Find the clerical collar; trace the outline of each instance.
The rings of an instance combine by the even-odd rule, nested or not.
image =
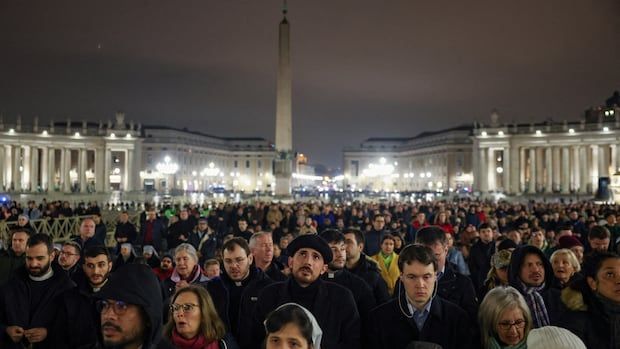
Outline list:
[[[41,281],[45,281],[49,279],[54,275],[53,268],[50,267],[47,273],[39,277],[33,276],[29,274],[29,278],[33,281],[39,282]]]
[[[330,279],[335,279],[338,275],[342,273],[342,270],[334,270],[336,271],[329,270],[327,273],[327,278]]]

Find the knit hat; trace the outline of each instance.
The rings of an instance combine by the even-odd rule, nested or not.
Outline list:
[[[333,258],[332,252],[327,242],[316,234],[308,234],[304,235],[301,235],[291,241],[287,247],[287,256],[294,256],[297,251],[302,248],[310,248],[315,250],[321,254],[324,260],[324,263],[327,264],[331,262]]]
[[[586,349],[586,347],[580,338],[566,329],[554,326],[546,326],[536,329],[532,329],[529,333],[527,339],[527,349]]]
[[[496,269],[500,269],[508,267],[510,264],[510,260],[512,253],[510,250],[500,250],[498,251],[492,255],[491,260],[491,266],[495,268]]]
[[[571,248],[576,246],[580,246],[583,247],[583,245],[577,237],[570,235],[565,235],[567,236],[562,236],[559,240],[559,244],[560,248],[570,249]]]

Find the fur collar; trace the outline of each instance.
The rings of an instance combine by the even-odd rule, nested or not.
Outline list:
[[[567,287],[562,290],[561,295],[561,299],[568,309],[572,311],[587,311],[588,307],[584,300],[582,292],[575,290],[570,287]]]

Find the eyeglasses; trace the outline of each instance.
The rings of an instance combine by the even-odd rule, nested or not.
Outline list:
[[[191,312],[199,305],[190,303],[180,304],[178,304],[174,303],[176,304],[171,304],[169,307],[171,312],[174,313],[181,311],[186,314]]]
[[[96,302],[96,306],[97,310],[101,313],[105,313],[106,312],[110,309],[112,309],[116,315],[123,315],[127,310],[129,306],[130,305],[122,301],[114,301],[100,300]]]
[[[520,320],[512,321],[507,321],[499,322],[499,328],[503,330],[504,331],[509,331],[513,326],[517,329],[522,329],[526,326],[527,321],[523,319],[518,319]]]

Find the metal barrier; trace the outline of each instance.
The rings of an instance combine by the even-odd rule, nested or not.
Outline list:
[[[51,236],[54,242],[60,243],[69,240],[74,237],[79,235],[79,230],[82,220],[92,216],[89,215],[85,216],[75,216],[62,218],[48,219],[43,219],[31,220],[30,223],[36,232],[46,234]],[[115,243],[113,238],[120,211],[109,211],[102,211],[102,220],[106,227],[108,245]],[[17,221],[10,222],[0,221],[0,239],[5,241],[5,247],[10,240],[10,231],[17,226]],[[129,212],[129,221],[135,226],[138,232],[140,228],[140,217],[141,211]]]

